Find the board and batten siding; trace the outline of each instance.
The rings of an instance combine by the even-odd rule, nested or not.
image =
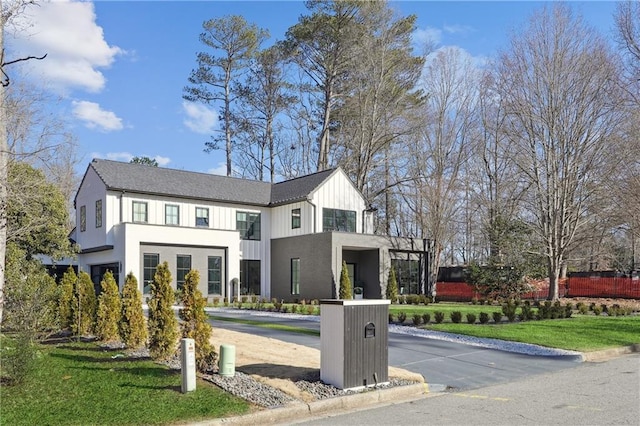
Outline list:
[[[76,241],[82,249],[88,249],[103,246],[110,243],[107,238],[107,232],[109,225],[106,220],[107,212],[107,193],[105,185],[93,169],[89,168],[82,185],[75,199],[76,217]],[[103,222],[101,228],[96,228],[95,223],[95,204],[97,200],[102,200],[103,204]],[[81,217],[80,213],[82,205],[86,210],[86,230],[81,232]]]
[[[323,218],[322,216],[323,208],[327,208],[354,211],[356,212],[356,232],[361,233],[363,229],[362,222],[362,214],[366,207],[363,197],[350,180],[341,169],[340,169],[311,194],[311,202],[317,207],[316,222],[316,226],[317,232],[322,232],[323,226]]]
[[[278,206],[271,209],[272,238],[283,238],[314,233],[313,222],[314,209],[310,203],[305,201]],[[292,229],[292,211],[295,209],[300,209],[300,228]]]

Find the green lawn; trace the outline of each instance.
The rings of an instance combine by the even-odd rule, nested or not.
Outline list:
[[[448,319],[451,311],[462,311],[463,317],[468,313],[473,313],[478,315],[482,312],[487,312],[490,316],[492,311],[501,311],[501,306],[497,305],[474,305],[462,303],[451,303],[441,302],[427,305],[404,305],[394,304],[390,305],[389,312],[395,315],[401,312],[405,312],[409,320],[416,313],[421,315],[425,313],[429,313],[433,319],[434,312],[439,311],[446,313],[446,318]]]
[[[455,324],[451,323],[431,324],[425,328],[433,330],[512,341],[536,344],[542,346],[586,352],[640,343],[640,316],[611,317],[587,315],[580,315],[567,319],[546,320],[496,324]]]
[[[199,380],[195,391],[184,394],[180,392],[181,376],[179,371],[172,371],[149,360],[129,360],[123,357],[112,358],[121,352],[104,350],[92,343],[72,343],[54,345],[41,345],[35,369],[22,385],[1,388],[2,396],[1,425],[87,425],[91,424],[112,425],[162,424],[200,420],[241,414],[247,412],[250,406],[247,402],[224,392],[209,383]]]

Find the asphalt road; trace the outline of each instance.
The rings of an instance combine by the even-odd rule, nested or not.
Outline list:
[[[439,394],[414,401],[324,417],[298,423],[312,425],[407,425],[429,424],[442,425],[640,425],[640,354],[633,354],[599,363],[582,363],[573,368],[545,373],[473,390]]]
[[[581,364],[573,357],[557,357],[524,355],[497,350],[471,346],[463,344],[397,333],[389,333],[389,365],[399,367],[422,375],[432,391],[451,390],[469,390],[522,379],[528,377],[566,369],[576,368]],[[255,334],[320,349],[320,337],[296,333],[292,333],[224,321],[211,320],[213,326],[241,332]],[[290,325],[319,331],[320,323],[307,320],[258,315],[253,315],[253,311],[213,310],[210,314],[215,316],[237,318],[247,318],[253,320]]]

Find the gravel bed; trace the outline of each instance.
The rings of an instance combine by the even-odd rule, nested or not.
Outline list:
[[[296,400],[278,389],[264,384],[250,376],[241,372],[236,371],[233,377],[216,374],[203,376],[204,379],[215,384],[224,390],[236,396],[244,399],[252,403],[263,407],[272,408],[280,407]]]

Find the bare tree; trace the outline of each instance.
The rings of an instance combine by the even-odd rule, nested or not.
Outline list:
[[[550,8],[544,8],[532,16],[527,28],[511,37],[509,50],[500,55],[498,68],[500,95],[505,101],[509,135],[514,145],[518,166],[530,189],[526,200],[530,222],[544,249],[550,283],[549,299],[558,299],[558,278],[567,253],[578,231],[591,221],[586,209],[589,198],[600,188],[602,168],[607,164],[607,142],[621,121],[618,77],[619,71],[615,64],[615,59],[600,36],[571,11],[567,5],[555,4]]]
[[[191,86],[185,86],[183,97],[188,101],[204,103],[208,105],[214,102],[222,102],[222,120],[224,131],[224,140],[226,156],[227,176],[232,176],[232,141],[233,137],[232,104],[237,96],[232,90],[232,84],[246,68],[261,43],[268,35],[267,31],[259,28],[255,25],[247,23],[242,16],[235,15],[210,20],[203,23],[204,32],[200,36],[200,41],[206,46],[212,49],[214,53],[200,52],[197,56],[198,67],[192,71],[188,80]],[[214,137],[212,142],[206,142],[207,150],[218,149],[218,142],[221,138]]]
[[[633,79],[636,83],[640,78],[640,3],[628,0],[623,2],[618,3],[614,18],[616,24],[617,34],[616,38],[619,46],[626,56],[628,69]]]
[[[435,280],[442,252],[452,237],[453,219],[463,198],[463,174],[470,151],[474,129],[477,124],[477,92],[478,74],[469,57],[456,48],[446,48],[435,52],[428,60],[421,84],[428,96],[425,106],[423,120],[424,124],[408,151],[409,169],[408,175],[412,177],[412,183],[403,189],[403,198],[415,217],[417,237],[433,240],[434,262],[429,279],[429,290],[435,295]]]

